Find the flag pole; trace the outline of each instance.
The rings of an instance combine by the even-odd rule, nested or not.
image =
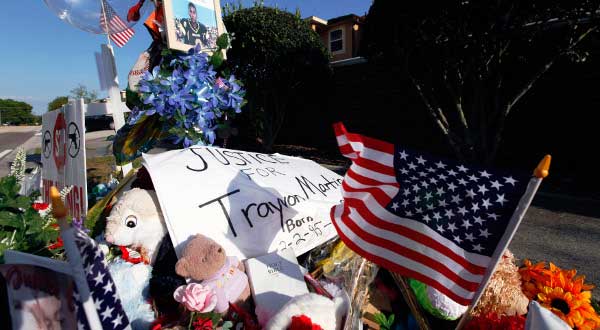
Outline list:
[[[77,287],[80,298],[87,321],[91,329],[102,329],[102,325],[94,304],[86,279],[85,273],[82,267],[81,257],[78,252],[78,249],[73,239],[73,228],[68,223],[66,217],[68,212],[60,197],[60,193],[56,187],[52,186],[50,189],[50,196],[52,208],[52,216],[56,218],[59,225],[61,234],[68,263],[71,269],[71,275]]]
[[[110,35],[110,29],[108,28],[109,24],[108,20],[107,22],[106,12],[105,8],[104,3],[105,0],[100,0],[101,2],[101,6],[102,14],[104,18],[104,27],[107,38],[107,43],[110,47],[111,46]]]
[[[494,253],[491,258],[493,264],[485,270],[484,279],[476,292],[470,305],[458,324],[455,330],[461,330],[470,319],[470,313],[477,304],[483,293],[503,255],[515,234],[517,229],[521,222],[543,179],[548,176],[551,159],[551,155],[546,155],[540,162],[534,171],[533,176],[530,181],[527,188],[510,220],[506,230]]]
[[[415,319],[416,320],[420,330],[430,330],[431,328],[419,305],[414,293],[407,282],[405,277],[397,273],[390,271],[392,277],[397,286],[400,290]]]

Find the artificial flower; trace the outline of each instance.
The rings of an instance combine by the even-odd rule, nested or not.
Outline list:
[[[133,108],[129,117],[129,124],[133,125],[148,116],[157,115],[167,124],[168,130],[173,136],[176,144],[182,143],[185,148],[195,144],[206,145],[212,145],[216,139],[215,129],[227,119],[241,112],[241,108],[244,104],[245,91],[241,88],[241,84],[232,74],[228,77],[218,77],[211,65],[207,53],[200,52],[200,48],[196,47],[191,49],[187,55],[178,56],[169,60],[165,59],[150,71],[145,72],[139,84],[141,104]]]
[[[487,314],[473,317],[465,327],[465,330],[520,330],[524,329],[525,323],[525,317],[518,315],[509,316],[503,315],[499,316],[494,313],[489,313]]]
[[[199,317],[193,323],[193,330],[212,330],[213,328],[213,324],[212,319],[208,318],[206,319]]]
[[[197,283],[189,283],[191,284],[181,286],[176,289],[173,295],[175,300],[183,304],[189,311],[205,313],[212,311],[217,303],[217,296],[213,289],[210,288]]]
[[[572,327],[579,327],[587,320],[600,323],[600,318],[596,314],[590,303],[591,297],[590,291],[585,291],[578,294],[573,294],[560,287],[551,288],[546,286],[542,290],[537,296],[539,304],[550,310]]]
[[[320,326],[311,322],[313,321],[307,316],[303,314],[301,315],[293,316],[291,320],[291,324],[288,330],[322,330],[321,326]]]

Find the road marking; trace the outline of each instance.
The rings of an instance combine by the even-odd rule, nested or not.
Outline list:
[[[12,151],[12,149],[9,149],[5,150],[1,152],[0,153],[0,159],[1,159]]]

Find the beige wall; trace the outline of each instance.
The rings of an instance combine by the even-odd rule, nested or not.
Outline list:
[[[343,52],[336,52],[334,55],[332,52],[332,61],[336,61],[353,57],[352,56],[353,45],[352,42],[353,40],[352,35],[354,31],[352,29],[352,23],[348,22],[339,22],[341,23],[332,26],[328,26],[326,30],[319,34],[325,47],[329,50],[329,32],[335,30],[339,29],[343,29]]]

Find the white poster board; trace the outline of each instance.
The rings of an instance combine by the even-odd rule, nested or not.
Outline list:
[[[143,154],[144,165],[149,172],[157,194],[170,236],[178,257],[190,236],[200,233],[213,239],[224,247],[227,254],[242,259],[259,256],[277,250],[293,249],[296,255],[302,254],[332,238],[337,237],[337,233],[330,220],[330,209],[342,199],[341,188],[342,177],[310,160],[276,154],[265,154],[210,147],[195,147],[181,150],[175,150],[154,155]]]
[[[60,109],[48,112],[42,116],[42,139],[41,143],[42,165],[42,187],[44,202],[50,203],[49,190],[53,184],[60,190],[66,186],[74,186],[66,197],[65,203],[68,208],[70,217],[85,217],[87,210],[86,154],[85,145],[84,106],[83,98],[64,106]]]

